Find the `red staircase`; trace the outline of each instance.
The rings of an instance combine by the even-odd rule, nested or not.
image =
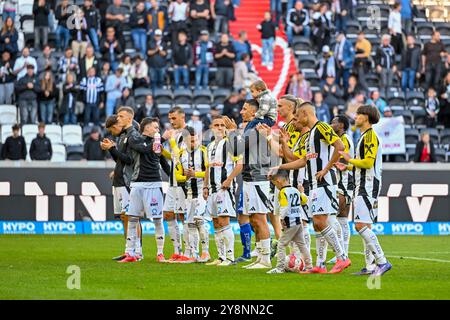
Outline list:
[[[239,31],[244,30],[248,32],[248,38],[252,45],[253,53],[253,62],[257,71],[259,76],[266,82],[269,87],[278,97],[284,94],[290,75],[296,72],[296,68],[293,53],[287,45],[287,38],[283,30],[277,30],[277,36],[276,45],[274,53],[274,67],[272,71],[268,71],[267,68],[261,65],[261,57],[260,53],[262,48],[261,35],[256,26],[262,22],[264,17],[264,13],[270,9],[270,0],[241,0],[241,6],[235,9],[236,21],[230,23],[230,31],[234,38],[237,38]]]

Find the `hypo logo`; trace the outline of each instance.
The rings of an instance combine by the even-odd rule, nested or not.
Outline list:
[[[44,222],[43,225],[43,233],[46,234],[76,234],[76,224],[71,222]]]
[[[3,233],[6,234],[10,234],[8,233],[15,234],[36,234],[36,224],[32,222],[3,222],[2,225]]]
[[[439,223],[438,226],[438,231],[439,235],[450,235],[450,223]]]
[[[392,233],[393,235],[398,234],[418,235],[422,235],[424,230],[423,225],[418,223],[393,223],[392,226]]]
[[[91,228],[92,234],[112,234],[123,233],[123,227],[122,222],[117,221],[115,222],[92,222],[91,224]]]

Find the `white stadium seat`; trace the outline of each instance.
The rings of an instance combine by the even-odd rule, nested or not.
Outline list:
[[[82,139],[82,130],[80,126],[78,125],[64,125],[62,128],[63,144],[68,145],[79,145],[83,144]]]
[[[60,125],[46,125],[45,130],[46,137],[49,138],[52,144],[61,144],[62,142],[62,130]]]
[[[55,144],[57,145],[52,145],[52,149],[53,153],[52,155],[51,162],[65,162],[66,160],[66,149],[64,145],[60,144]]]
[[[38,133],[38,126],[34,124],[27,124],[22,126],[22,135],[24,138],[27,144],[31,144],[32,140],[35,138]]]
[[[2,125],[1,128],[1,142],[4,143],[7,138],[12,135],[12,125]]]
[[[0,124],[4,125],[5,124],[13,124],[17,123],[17,107],[14,105],[0,105]]]

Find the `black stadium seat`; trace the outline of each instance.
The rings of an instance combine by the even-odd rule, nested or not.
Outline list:
[[[195,89],[193,93],[193,103],[196,104],[207,104],[212,103],[212,94],[211,90],[207,89]]]
[[[189,89],[175,89],[174,92],[174,102],[177,104],[191,104],[192,102],[192,91]]]
[[[173,103],[173,94],[171,90],[169,89],[164,89],[160,88],[162,89],[155,89],[154,96],[155,101],[159,104],[160,103]]]
[[[66,148],[66,152],[67,160],[80,160],[84,158],[84,148],[81,144],[80,146],[67,146]]]
[[[215,90],[214,89],[213,94],[214,104],[223,104],[223,103],[227,97],[231,94],[231,91],[229,89],[221,88],[220,88]]]

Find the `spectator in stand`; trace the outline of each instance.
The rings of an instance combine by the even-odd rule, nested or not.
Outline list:
[[[118,67],[119,69],[120,67],[123,71],[123,75],[125,78],[127,82],[127,86],[131,89],[133,84],[131,76],[132,61],[130,55],[126,54],[125,53],[122,57],[121,62]]]
[[[42,55],[39,56],[37,60],[37,74],[40,75],[44,72],[48,70],[57,70],[58,61],[56,59],[52,54],[51,48],[50,45],[46,45],[43,49]]]
[[[323,97],[322,92],[318,91],[314,93],[314,98],[313,102],[318,120],[326,123],[330,123],[331,121],[331,116],[329,106],[323,102]]]
[[[370,99],[367,100],[367,104],[377,108],[379,111],[380,115],[382,115],[384,114],[384,110],[387,106],[387,104],[385,100],[380,97],[380,92],[377,90],[373,90],[370,95]]]
[[[343,92],[335,82],[335,78],[329,75],[326,79],[325,83],[321,86],[321,91],[323,94],[324,100],[327,105],[333,110],[333,114],[335,113],[338,103],[339,105],[339,100],[342,98]]]
[[[189,16],[189,7],[188,3],[181,0],[175,0],[170,3],[168,11],[169,16],[171,20],[170,26],[171,40],[172,43],[175,43],[178,38],[178,32],[182,31],[187,32],[188,30],[187,24],[187,20]]]
[[[101,36],[100,25],[100,19],[101,19],[99,10],[93,5],[93,0],[84,0],[83,10],[86,21],[87,27],[88,32],[90,41],[96,53],[100,53],[99,39],[100,34]]]
[[[51,160],[52,154],[52,147],[50,139],[46,137],[45,132],[45,123],[41,122],[38,126],[38,133],[36,137],[32,141],[30,148],[30,156],[31,160],[35,160],[46,161]]]
[[[12,18],[8,17],[5,21],[3,24],[0,35],[0,52],[8,50],[11,54],[13,59],[15,58],[18,52],[18,41],[19,35],[17,31],[14,26],[14,22]]]
[[[193,50],[191,45],[187,41],[187,34],[183,31],[178,32],[178,42],[173,44],[172,55],[172,59],[175,85],[175,89],[178,89],[180,85],[180,80],[182,76],[183,79],[183,88],[189,88],[189,81],[190,67],[193,61]]]
[[[37,99],[40,88],[37,78],[34,72],[35,68],[32,64],[27,65],[27,71],[26,75],[18,80],[15,85],[16,95],[20,112],[21,120],[21,124],[33,124],[37,123],[37,114],[38,108]]]
[[[215,48],[215,58],[217,67],[216,78],[216,83],[219,87],[226,88],[231,88],[233,84],[233,67],[235,56],[234,48],[232,44],[229,40],[228,34],[222,34],[219,42]]]
[[[49,18],[48,18],[50,11],[50,7],[46,0],[36,0],[33,5],[34,27],[34,45],[35,49],[43,48],[48,42],[49,22]],[[42,35],[42,46],[41,43],[41,33]]]
[[[2,58],[0,62],[0,104],[10,104],[13,102],[14,90],[14,84],[15,78],[12,61],[11,60],[11,56],[10,52],[6,50],[2,52]]]
[[[391,42],[395,50],[396,54],[401,54],[403,49],[403,40],[402,31],[401,12],[400,14],[401,7],[401,3],[395,2],[389,16],[388,23],[388,27],[391,38]]]
[[[415,15],[416,11],[416,10],[411,0],[401,0],[401,8],[400,12],[401,14],[401,18],[402,28],[405,34],[407,35],[411,34],[412,29],[413,15]]]
[[[316,52],[320,52],[320,51],[324,46],[328,46],[329,40],[329,30],[327,30],[327,26],[326,21],[324,22],[320,13],[321,12],[315,12],[312,16],[312,21],[313,21],[312,25],[311,34],[311,41],[312,45]]]
[[[108,27],[106,31],[106,36],[101,40],[100,49],[103,57],[102,59],[109,62],[112,70],[115,71],[119,64],[120,55],[121,55],[123,51],[122,46],[120,42],[116,37],[115,32],[113,27]]]
[[[110,4],[110,0],[96,0],[95,2],[95,6],[98,10],[100,15],[100,27],[101,33],[104,33],[106,30],[107,21],[106,16],[107,10]]]
[[[395,55],[395,51],[393,47],[390,43],[391,37],[386,34],[382,36],[381,46],[377,49],[376,54],[374,58],[376,67],[376,71],[380,77],[380,90],[386,95],[388,88],[392,86],[393,75],[396,73]]]
[[[80,9],[76,9],[75,13],[76,17],[74,20],[74,27],[70,30],[71,34],[72,40],[71,46],[73,51],[74,57],[79,61],[84,57],[88,44],[90,43],[88,25],[87,27],[87,22],[84,16],[84,12]]]
[[[141,87],[148,87],[150,83],[150,81],[148,67],[147,63],[143,60],[139,53],[135,58],[132,66],[130,70],[130,76],[132,80],[132,88],[135,89]]]
[[[154,37],[150,41],[147,52],[148,57],[147,62],[149,69],[150,73],[150,77],[152,84],[153,89],[162,87],[165,81],[165,77],[167,66],[167,60],[166,60],[168,48],[167,44],[162,38],[162,31],[158,28],[154,33]]]
[[[449,71],[450,73],[450,54],[447,54],[444,64],[444,69],[445,67],[444,74],[445,76]]]
[[[24,47],[22,50],[22,55],[18,58],[15,60],[14,67],[14,71],[17,80],[21,79],[23,77],[27,74],[27,66],[31,64],[34,68],[34,70],[37,70],[37,63],[35,58],[31,56],[30,55],[30,51],[28,47]]]
[[[262,43],[262,66],[266,66],[270,72],[273,70],[273,65],[274,45],[276,34],[276,24],[272,21],[271,12],[265,12],[264,19],[257,27],[261,33]]]
[[[361,31],[358,35],[357,40],[355,44],[355,57],[354,66],[360,83],[362,87],[367,90],[368,86],[366,80],[366,74],[368,73],[371,66],[371,63],[369,59],[371,54],[372,46],[370,42],[365,38],[365,34]]]
[[[354,60],[354,50],[351,42],[346,39],[345,34],[341,32],[338,35],[336,39],[336,46],[334,52],[335,58],[337,62],[337,69],[336,82],[340,85],[346,90],[348,86],[348,78],[349,80],[351,70],[353,66]],[[342,79],[342,84],[340,83]]]
[[[195,63],[196,67],[195,78],[195,88],[199,89],[203,88],[207,90],[209,78],[209,69],[214,61],[214,44],[209,38],[209,32],[206,30],[202,30],[200,33],[200,39],[195,43],[194,52]]]
[[[56,50],[60,50],[62,51],[68,48],[69,43],[70,39],[70,32],[67,24],[68,20],[72,13],[69,9],[69,0],[62,0],[60,4],[56,7],[55,16],[58,21],[58,24],[56,32]]]
[[[167,12],[165,9],[165,7],[159,6],[159,1],[155,0],[151,0],[150,2],[151,6],[148,10],[147,14],[148,26],[148,31],[151,35],[152,34],[158,29],[162,31],[162,32],[166,31],[166,30],[168,23],[168,19]]]
[[[27,153],[27,148],[26,143],[24,137],[20,135],[20,128],[18,124],[12,125],[12,136],[10,136],[6,139],[1,151],[2,151],[2,159],[9,160],[25,160]]]
[[[344,114],[352,120],[351,122],[354,123],[354,122],[358,108],[364,104],[365,98],[364,94],[361,92],[359,92],[355,94],[355,95],[347,104],[347,108]],[[354,136],[354,140],[358,140],[355,138]]]
[[[319,61],[318,67],[317,70],[317,74],[320,78],[321,79],[320,83],[323,84],[325,83],[327,77],[332,76],[334,79],[336,76],[336,62],[333,53],[330,49],[329,46],[325,45],[322,49],[322,55]]]
[[[129,23],[131,28],[131,33],[135,49],[143,55],[147,54],[146,53],[147,43],[147,13],[145,10],[145,5],[143,1],[139,1],[131,14]]]
[[[234,120],[237,124],[241,123],[242,122],[242,118],[240,113],[242,109],[242,105],[239,100],[239,96],[237,92],[233,92],[229,97],[225,99],[222,114],[227,116]]]
[[[249,72],[248,67],[248,63],[249,65],[250,58],[248,54],[244,53],[241,57],[241,60],[235,63],[234,68],[234,74],[233,89],[237,91],[243,88],[248,88],[252,82],[253,82],[259,79],[258,78],[254,73]]]
[[[67,73],[72,72],[75,74],[79,73],[78,59],[73,56],[73,51],[70,47],[65,50],[65,56],[61,57],[58,63],[58,73],[61,81],[65,81],[65,76],[66,78]]]
[[[115,31],[117,37],[121,48],[125,46],[125,44],[122,31],[123,31],[123,26],[126,21],[127,17],[128,11],[125,7],[122,7],[122,0],[113,0],[113,4],[109,5],[106,11],[106,28],[112,27]]]
[[[292,75],[292,76],[289,82],[287,90],[287,94],[290,94],[300,98],[306,101],[310,101],[313,97],[311,89],[310,84],[304,77],[303,73],[300,69],[296,74]]]
[[[308,10],[304,8],[303,1],[297,1],[293,9],[288,12],[286,21],[287,25],[287,31],[288,41],[291,46],[292,44],[293,36],[297,35],[301,35],[309,39],[311,31],[309,24],[310,24],[310,19]]]
[[[105,88],[106,94],[106,117],[108,117],[114,113],[116,104],[118,99],[122,96],[122,92],[125,87],[127,87],[127,82],[123,74],[123,69],[118,68],[115,73],[107,77]]]
[[[331,31],[334,27],[333,20],[333,13],[330,9],[329,4],[325,2],[324,2],[320,4],[319,10],[321,23],[324,27],[325,35],[324,41],[324,45],[330,45],[331,35]]]
[[[439,115],[439,122],[446,128],[450,128],[450,72],[448,72],[445,77],[443,83],[442,87],[441,100],[440,98],[441,103],[441,107],[438,117]]]
[[[386,107],[384,110],[383,114],[380,116],[385,118],[389,118],[393,117],[393,115],[392,111],[390,107]]]
[[[56,6],[56,0],[50,0],[48,1],[49,5],[49,17],[48,15],[49,23],[49,32],[56,32],[56,20],[55,16]]]
[[[410,91],[414,90],[415,84],[415,80],[416,76],[420,78],[421,62],[421,51],[420,47],[415,47],[415,39],[413,35],[407,35],[407,48],[403,51],[400,63],[399,72],[401,76],[401,83],[402,89],[405,93],[409,89]]]
[[[39,102],[40,113],[41,121],[44,123],[49,124],[53,122],[53,116],[55,108],[56,98],[58,93],[53,75],[51,71],[45,71],[43,77],[40,81]]]
[[[187,126],[192,127],[197,135],[201,135],[203,132],[203,123],[201,119],[200,118],[201,113],[197,110],[194,110],[191,116],[189,121],[187,122]]]
[[[100,146],[100,133],[98,128],[94,126],[91,130],[89,138],[85,141],[84,146],[84,159],[88,160],[89,161],[101,161],[105,160],[106,156],[106,150],[102,150]]]
[[[346,33],[347,31],[347,24],[348,20],[353,8],[353,4],[352,0],[333,0],[333,7],[335,15],[335,21],[336,31],[339,33]]]
[[[190,13],[192,28],[192,38],[195,42],[198,38],[200,31],[207,30],[210,18],[210,8],[209,4],[204,1],[206,0],[195,0],[195,2],[191,2],[190,9]]]
[[[77,97],[79,90],[75,82],[75,78],[74,74],[69,72],[66,77],[66,81],[63,86],[63,98],[61,106],[60,113],[62,115],[64,124],[77,124],[77,116],[75,111],[76,105]]]
[[[91,67],[95,68],[97,74],[101,73],[100,72],[100,62],[95,55],[94,51],[94,47],[90,45],[88,45],[86,49],[86,53],[84,57],[80,59],[79,68],[79,79],[82,79],[87,76],[87,72]]]
[[[361,93],[365,94],[364,89],[359,83],[356,77],[357,76],[351,75],[349,79],[349,84],[347,89],[345,90],[343,98],[346,100],[352,99],[354,98],[356,94]]]
[[[104,87],[103,83],[100,77],[96,76],[96,72],[95,68],[91,67],[88,71],[87,77],[83,78],[80,83],[80,91],[83,92],[83,101],[85,105],[84,110],[84,124],[85,126],[92,122],[96,125],[98,125],[100,116],[100,110],[103,106],[102,99],[103,95]],[[114,105],[108,105],[108,99],[106,109],[107,117],[113,113],[114,109]]]
[[[13,21],[15,20],[17,4],[18,4],[18,0],[5,0],[4,2],[2,18],[2,21],[6,21],[6,20],[9,16]]]
[[[431,41],[425,44],[422,53],[422,74],[425,74],[425,90],[431,87],[438,91],[440,83],[442,70],[442,58],[445,58],[447,54],[445,47],[440,38],[440,34],[438,31],[434,31],[432,35]]]
[[[128,106],[134,109],[135,112],[137,107],[137,106],[133,95],[131,93],[131,89],[127,87],[124,87],[122,91],[122,95],[116,102],[115,110],[117,110],[122,106]]]
[[[248,35],[246,31],[241,31],[240,30],[238,39],[234,40],[233,42],[233,46],[235,51],[236,57],[236,61],[242,61],[241,57],[244,53],[248,55],[249,57],[250,63],[248,64],[251,64],[251,60],[253,59],[252,51],[250,42],[248,40]]]
[[[417,143],[414,158],[414,162],[426,162],[424,163],[431,162],[436,162],[435,152],[434,145],[430,138],[430,136],[428,132],[422,132],[421,135],[421,140]]]
[[[224,33],[228,33],[229,27],[229,21],[233,19],[234,13],[234,9],[233,5],[230,0],[214,0],[210,1],[211,17],[214,22],[214,30],[216,34]]]
[[[148,117],[161,119],[161,116],[160,111],[158,107],[154,102],[153,96],[151,95],[147,95],[146,98],[145,102],[141,107],[140,105],[135,115],[135,119],[139,124],[144,118]]]
[[[282,11],[282,1],[280,0],[270,0],[270,9],[271,17],[274,17],[275,21],[274,21],[276,28],[278,28],[282,17],[283,12]]]
[[[106,83],[107,79],[112,73],[111,67],[109,62],[104,62],[101,67],[101,70],[99,75],[102,80],[103,83]]]
[[[435,90],[434,88],[429,88],[427,91],[427,97],[425,101],[425,106],[424,106],[427,113],[427,127],[435,127],[437,122],[438,115],[440,110],[440,103]]]

